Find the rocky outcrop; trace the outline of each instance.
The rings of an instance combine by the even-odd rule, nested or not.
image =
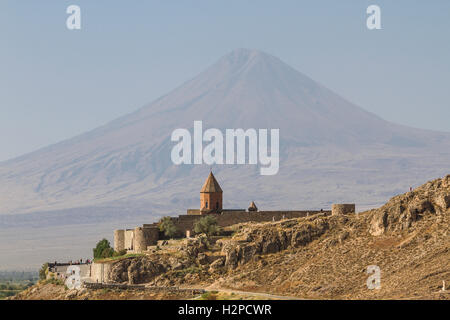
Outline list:
[[[444,214],[450,210],[450,175],[447,175],[446,177],[429,182],[414,190],[393,198],[380,208],[372,211],[372,218],[369,224],[369,232],[371,235],[378,236],[388,231],[397,231],[406,230],[412,226],[412,224],[425,215],[432,214]]]
[[[174,279],[168,279],[166,275],[176,272],[188,280],[194,277],[185,274],[186,270],[203,270],[207,273],[212,274],[235,268],[240,265],[248,263],[258,255],[274,254],[289,248],[294,248],[305,245],[318,238],[328,230],[329,224],[326,216],[317,216],[301,220],[297,219],[286,220],[274,223],[253,225],[248,223],[230,239],[220,239],[215,245],[211,245],[207,237],[203,235],[193,238],[185,239],[171,254],[169,248],[151,254],[137,257],[132,257],[112,262],[107,277],[110,282],[117,283],[139,284],[162,281],[168,283]]]
[[[114,263],[111,269],[109,277],[110,280],[116,283],[122,283],[127,282],[130,284],[136,284],[148,282],[158,275],[166,271],[167,270],[167,266],[156,260],[145,256],[141,256],[143,257],[138,257],[125,259]]]
[[[110,282],[117,283],[139,284],[150,282],[162,274],[171,271],[178,271],[195,266],[208,264],[209,261],[204,252],[208,250],[209,243],[207,236],[201,235],[194,238],[185,239],[178,249],[179,254],[175,256],[167,253],[163,250],[161,254],[154,253],[150,255],[145,255],[137,257],[132,257],[124,259],[118,261],[110,262],[112,264],[107,278]]]
[[[318,238],[327,231],[329,226],[327,218],[318,216],[303,220],[301,224],[298,219],[294,219],[276,223],[267,224],[263,224],[258,227],[250,228],[245,228],[235,235],[235,240],[222,241],[222,253],[225,257],[225,267],[233,269],[240,265],[248,263],[255,255],[273,254],[287,249],[303,246]]]
[[[219,258],[210,264],[208,272],[209,271],[210,273],[214,273],[222,269],[225,263],[225,258],[223,257],[221,257]]]

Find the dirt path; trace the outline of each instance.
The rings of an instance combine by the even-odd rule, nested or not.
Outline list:
[[[250,296],[258,297],[264,299],[264,298],[268,299],[283,300],[306,300],[301,298],[289,296],[276,295],[265,293],[255,292],[243,291],[225,288],[218,287],[213,285],[209,285],[211,286],[207,286],[199,288],[188,288],[191,289],[203,289],[209,291],[215,291],[227,293],[231,293]]]

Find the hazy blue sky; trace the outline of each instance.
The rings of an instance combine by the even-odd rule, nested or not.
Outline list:
[[[358,105],[394,122],[422,128],[450,131],[450,0],[419,1],[407,0],[388,1],[372,0],[289,1],[199,0],[184,1],[42,0],[0,0],[0,160],[5,160],[56,142],[94,128],[144,105],[196,75],[229,51],[241,47],[259,49],[274,55]],[[66,27],[66,7],[72,3],[82,8],[82,31],[69,31]],[[369,31],[366,27],[366,9],[369,4],[378,4],[382,10],[382,30]]]

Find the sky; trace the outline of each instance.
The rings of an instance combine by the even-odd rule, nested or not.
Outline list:
[[[10,159],[85,132],[133,111],[163,95],[196,75],[233,49],[246,48],[262,50],[275,56],[354,103],[390,121],[409,126],[450,132],[450,0],[423,1],[407,0],[388,1],[376,0],[317,0],[313,1],[221,0],[168,1],[106,0],[0,0],[0,161]],[[368,30],[366,26],[366,9],[371,3],[381,7],[381,30]],[[68,30],[66,26],[68,5],[78,5],[81,9],[81,30]]]

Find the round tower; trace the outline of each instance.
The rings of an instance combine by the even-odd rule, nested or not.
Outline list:
[[[332,204],[332,215],[343,215],[351,213],[355,213],[355,204]]]
[[[119,252],[125,249],[125,230],[115,230],[114,233],[114,251]]]
[[[140,253],[147,250],[147,242],[144,230],[144,228],[140,227],[136,227],[134,230],[134,250],[136,253]]]

